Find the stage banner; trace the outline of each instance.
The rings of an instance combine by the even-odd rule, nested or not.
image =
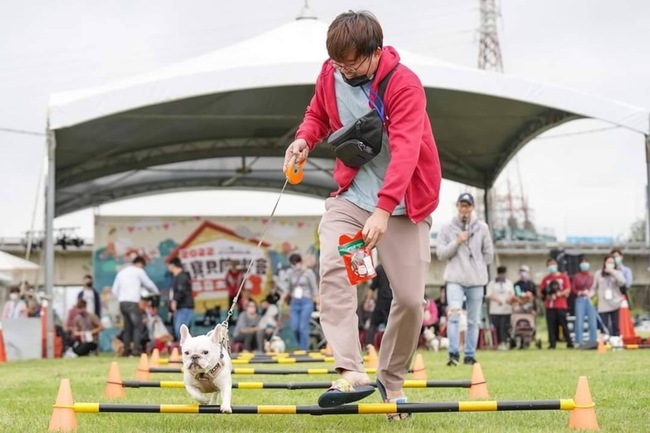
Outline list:
[[[196,313],[219,306],[222,310],[229,307],[229,298],[225,285],[225,275],[233,261],[243,270],[250,268],[245,284],[246,296],[250,296],[259,301],[265,297],[272,286],[278,287],[285,283],[282,277],[283,271],[289,268],[288,257],[295,252],[301,254],[305,263],[317,272],[319,246],[317,228],[320,220],[319,216],[275,216],[270,222],[262,243],[258,245],[268,218],[251,216],[233,217],[178,216],[168,217],[134,216],[95,216],[94,275],[96,286],[102,289],[102,300],[108,294],[118,271],[129,264],[138,255],[143,256],[147,263],[145,270],[161,291],[163,304],[167,303],[172,278],[167,268],[167,262],[174,257],[179,257],[192,278]]]

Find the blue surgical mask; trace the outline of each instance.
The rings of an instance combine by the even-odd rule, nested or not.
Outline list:
[[[614,258],[615,264],[618,266],[622,264],[622,257],[619,256]]]
[[[549,265],[547,268],[547,270],[549,274],[553,274],[557,272],[558,270],[557,265]]]
[[[588,271],[590,268],[590,264],[585,262],[582,263],[581,262],[579,266],[581,271]]]

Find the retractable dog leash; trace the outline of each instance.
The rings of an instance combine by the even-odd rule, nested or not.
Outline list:
[[[286,178],[282,188],[277,199],[270,215],[263,229],[257,245],[257,250],[261,247],[267,232],[269,226],[278,206],[280,200],[288,184],[297,185],[303,180],[303,167],[306,160],[300,162],[296,162],[296,154],[291,159],[285,171]],[[254,262],[255,261],[251,260],[243,277],[241,283],[235,296],[225,319],[222,323],[227,332],[228,329],[229,321],[233,313],[235,308],[238,303],[239,297],[249,275]]]

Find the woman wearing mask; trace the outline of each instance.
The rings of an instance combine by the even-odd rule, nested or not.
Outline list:
[[[292,254],[289,258],[292,268],[288,274],[290,300],[290,316],[291,326],[294,331],[300,350],[309,350],[309,327],[311,314],[314,310],[314,298],[317,294],[317,289],[316,277],[313,271],[303,265],[302,257],[298,254]]]
[[[583,342],[584,326],[584,319],[586,314],[587,318],[590,345],[596,345],[596,330],[597,326],[596,321],[596,311],[591,302],[591,297],[594,295],[591,289],[594,279],[593,274],[589,272],[590,264],[588,260],[583,257],[579,262],[580,272],[573,274],[571,288],[572,293],[575,297],[575,341],[578,346],[581,346]]]
[[[602,269],[596,271],[591,289],[598,297],[598,312],[610,336],[620,336],[619,321],[619,311],[621,303],[623,299],[620,287],[625,284],[625,278],[619,270],[616,270],[615,258],[611,254],[604,257]]]
[[[17,318],[28,317],[28,312],[27,305],[24,301],[20,299],[20,289],[17,287],[13,287],[10,289],[9,300],[5,304],[3,308],[2,315],[0,318],[0,320],[4,320],[13,318]]]
[[[567,342],[567,348],[574,348],[568,328],[567,321],[568,304],[567,299],[571,289],[570,281],[567,275],[559,271],[557,260],[550,258],[546,261],[548,274],[542,280],[540,284],[540,292],[544,301],[548,331],[549,343],[549,349],[555,349],[558,336],[558,328],[561,328],[564,336]]]

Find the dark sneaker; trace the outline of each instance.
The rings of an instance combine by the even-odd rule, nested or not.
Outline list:
[[[465,357],[463,361],[464,364],[467,365],[473,365],[477,363],[477,361],[475,358],[471,357]]]
[[[449,366],[458,366],[459,362],[459,358],[460,359],[458,354],[450,354],[449,359],[446,365]]]

